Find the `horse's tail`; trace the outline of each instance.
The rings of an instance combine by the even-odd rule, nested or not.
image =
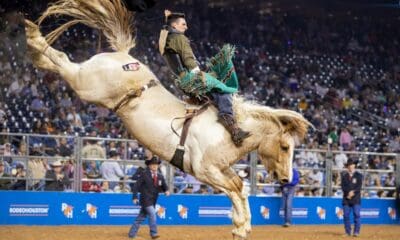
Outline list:
[[[133,23],[134,17],[132,12],[128,11],[121,0],[59,0],[50,6],[42,15],[38,20],[38,23],[41,24],[45,18],[54,15],[56,16],[65,15],[72,17],[73,19],[63,24],[48,34],[46,38],[49,43],[50,44],[56,40],[61,34],[64,31],[74,24],[81,23],[93,28],[101,30],[107,39],[108,42],[113,50],[126,53],[135,46],[134,31]]]

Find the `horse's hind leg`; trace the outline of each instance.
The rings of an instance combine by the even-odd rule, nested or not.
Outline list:
[[[244,205],[247,195],[242,194],[243,183],[239,176],[230,168],[222,171],[216,167],[210,166],[208,170],[203,176],[200,180],[214,187],[219,189],[225,193],[231,199],[233,208],[232,216],[232,220],[235,227],[232,231],[235,239],[246,239],[247,235],[248,226],[246,226],[246,208]]]
[[[67,79],[71,79],[77,72],[79,68],[77,64],[71,62],[68,58],[66,54],[51,47],[41,33],[38,26],[29,20],[25,20],[25,26],[27,42],[28,47],[28,51],[32,56],[32,60],[35,66],[42,69],[47,70],[58,73]],[[69,82],[72,86],[74,83]]]

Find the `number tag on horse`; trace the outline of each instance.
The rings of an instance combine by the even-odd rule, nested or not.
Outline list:
[[[123,70],[126,71],[138,71],[140,69],[140,65],[139,62],[134,62],[136,63],[129,63],[122,66]]]

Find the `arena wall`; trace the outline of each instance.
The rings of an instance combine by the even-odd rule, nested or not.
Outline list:
[[[130,224],[139,212],[139,206],[132,204],[131,194],[114,194],[51,192],[20,192],[0,191],[0,225],[103,225],[123,225]],[[231,224],[230,214],[231,204],[228,198],[222,195],[173,195],[166,198],[163,194],[158,201],[157,210],[158,223],[162,225],[220,225]],[[294,224],[342,224],[341,198],[332,198],[298,197],[294,199],[293,220]],[[362,224],[396,224],[400,223],[394,200],[384,199],[362,199]],[[249,199],[252,213],[252,221],[253,225],[274,224],[281,224],[280,197],[251,196]]]

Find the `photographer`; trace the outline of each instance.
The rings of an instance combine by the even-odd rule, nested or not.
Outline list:
[[[17,178],[15,179],[10,187],[10,190],[26,190],[26,172],[23,164],[20,163],[16,165],[15,175],[14,173],[13,176],[13,177]]]

